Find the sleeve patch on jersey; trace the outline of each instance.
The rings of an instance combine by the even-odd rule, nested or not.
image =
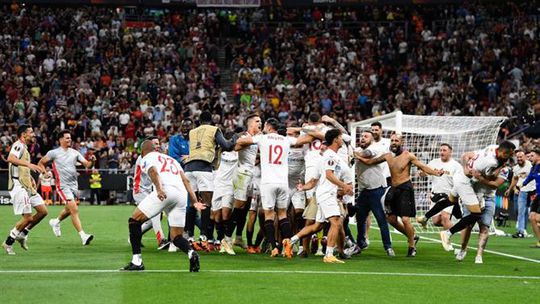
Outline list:
[[[15,146],[14,149],[15,151],[19,152],[20,150],[20,146]]]
[[[328,159],[328,165],[330,166],[334,166],[335,163],[334,160],[330,159],[329,161]]]

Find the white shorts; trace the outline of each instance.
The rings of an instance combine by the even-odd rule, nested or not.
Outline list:
[[[306,183],[313,179],[313,178],[318,179],[320,178],[320,171],[319,173],[320,168],[316,166],[309,166],[311,167],[306,167],[305,172],[305,179],[304,179]],[[314,196],[315,190],[316,188],[313,189],[305,191],[307,199],[309,199]]]
[[[462,174],[454,176],[454,186],[450,194],[455,197],[458,196],[464,205],[480,205],[479,195],[477,195],[471,182],[469,178]]]
[[[38,193],[30,197],[28,191],[23,188],[20,184],[15,184],[12,189],[9,193],[12,199],[11,200],[13,205],[14,215],[31,214],[32,212],[32,208],[45,204],[42,198]]]
[[[251,200],[250,207],[249,211],[257,211],[261,208],[262,208],[261,200],[260,195],[256,194],[258,195],[253,195]]]
[[[306,203],[306,196],[304,191],[299,191],[295,188],[289,188],[289,194],[291,203],[295,210],[296,209],[305,209]]]
[[[232,194],[225,194],[220,196],[216,196],[215,193],[212,199],[212,206],[210,210],[215,211],[219,210],[223,208],[227,208],[232,209],[234,199]]]
[[[242,168],[239,168],[236,173],[233,183],[234,191],[234,199],[246,202],[247,200],[249,189],[252,185],[253,176],[253,172]]]
[[[142,192],[138,192],[140,193],[134,193],[133,196],[134,201],[136,205],[138,205],[151,193]]]
[[[336,216],[341,216],[341,211],[336,197],[329,196],[331,197],[327,197],[317,198],[318,208],[316,217],[316,221],[320,223],[327,222],[328,218]]]
[[[262,184],[260,189],[261,195],[262,206],[264,210],[273,210],[277,207],[279,209],[286,209],[288,206],[288,185],[284,184]]]
[[[198,192],[196,191],[203,192],[214,192],[214,181],[213,183],[214,176],[213,172],[195,171],[191,172],[184,172],[189,181],[194,192]]]
[[[185,225],[187,201],[187,191],[184,189],[180,189],[173,187],[165,187],[164,191],[167,196],[165,200],[161,201],[157,196],[157,192],[154,191],[141,201],[137,208],[149,219],[159,214],[163,211],[165,211],[168,217],[168,222],[171,227],[178,227],[183,228]]]
[[[79,197],[79,192],[77,188],[78,187],[72,186],[74,187],[61,186],[63,187],[57,188],[57,191],[62,202],[66,203],[69,201],[73,201]]]

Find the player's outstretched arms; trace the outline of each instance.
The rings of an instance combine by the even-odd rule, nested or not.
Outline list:
[[[415,155],[413,153],[409,153],[409,158],[412,164],[413,164],[425,173],[429,175],[440,176],[444,175],[444,170],[437,170],[433,169],[425,164],[421,161],[417,159]]]

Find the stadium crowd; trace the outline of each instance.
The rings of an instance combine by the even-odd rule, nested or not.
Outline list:
[[[519,4],[430,7],[390,7],[286,9],[272,8],[233,11],[215,10],[173,11],[155,19],[151,28],[126,27],[125,11],[102,7],[71,8],[8,6],[1,10],[0,47],[1,82],[0,93],[0,168],[7,168],[6,158],[19,124],[29,123],[35,127],[37,140],[28,148],[34,162],[56,145],[54,140],[62,129],[70,129],[74,135],[74,147],[87,157],[97,156],[97,168],[130,169],[135,162],[138,139],[157,134],[166,149],[169,136],[178,133],[182,119],[195,118],[204,110],[212,111],[215,124],[228,131],[244,127],[244,118],[251,112],[259,112],[262,118],[276,117],[290,125],[305,121],[310,112],[326,113],[342,123],[363,119],[400,109],[405,113],[424,115],[494,115],[514,117],[502,130],[501,137],[507,137],[539,110],[540,72],[537,11],[528,1]],[[218,52],[224,46],[226,68],[232,71],[234,84],[222,83]],[[227,96],[225,86],[233,86],[233,96]],[[437,24],[438,17],[446,21]]]

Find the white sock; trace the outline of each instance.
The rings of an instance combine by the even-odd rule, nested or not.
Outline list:
[[[54,219],[55,224],[58,224],[62,221],[58,218]]]
[[[142,258],[141,254],[134,254],[132,258],[132,262],[131,263],[135,265],[140,266],[142,263]]]
[[[290,242],[291,240],[291,244],[294,244],[298,242],[299,241],[299,237],[297,235],[293,235],[295,236],[291,237]]]
[[[152,227],[155,233],[158,240],[159,241],[162,239],[163,235],[163,231],[161,225],[161,215],[159,214],[152,218],[151,217],[151,221]]]
[[[326,256],[329,257],[333,256],[334,254],[333,255],[334,251],[334,247],[327,246],[326,251]]]
[[[87,235],[86,234],[82,229],[79,233],[79,234],[82,240],[83,239],[85,239],[83,238]]]
[[[190,260],[192,256],[194,251],[195,250],[191,249],[188,251],[188,257]]]
[[[231,243],[232,242],[232,238],[227,236],[224,237],[224,238],[227,243]]]
[[[14,238],[15,239],[19,236],[20,232],[20,231],[15,228],[13,228],[10,232],[10,237]]]
[[[141,230],[143,233],[147,231],[152,227],[152,223],[151,220],[148,220],[144,222],[141,226]]]

